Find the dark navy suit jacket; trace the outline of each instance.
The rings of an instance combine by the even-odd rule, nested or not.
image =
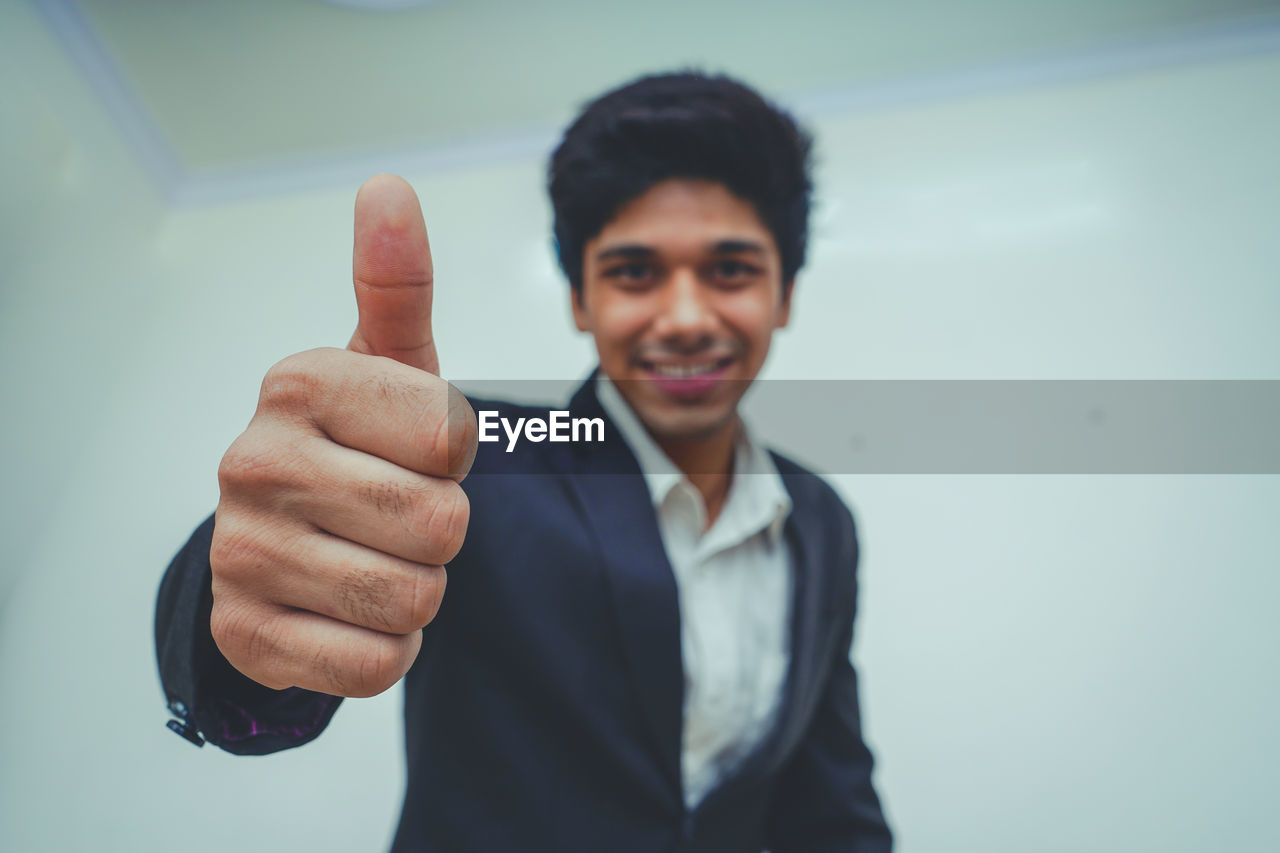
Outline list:
[[[845,851],[886,853],[892,842],[872,780],[872,757],[862,739],[856,676],[849,659],[856,603],[858,548],[852,516],[833,490],[819,478],[780,456],[773,456],[794,504],[785,531],[794,566],[791,661],[777,722],[759,747],[691,813],[683,804],[681,774],[683,679],[677,590],[647,488],[636,462],[600,406],[590,379],[568,405],[573,416],[605,418],[604,443],[524,443],[508,454],[504,443],[482,445],[465,487],[473,507],[465,544],[448,569],[448,590],[404,685],[408,786],[394,851],[543,851],[592,853],[634,851]],[[209,547],[213,518],[204,523],[170,565],[160,588],[156,619],[157,652],[167,700],[208,740],[236,754],[262,754],[306,743],[326,726],[340,699],[299,689],[272,691],[240,675],[223,659],[210,638]],[[499,409],[505,417],[546,416],[548,411],[473,399],[475,409]]]

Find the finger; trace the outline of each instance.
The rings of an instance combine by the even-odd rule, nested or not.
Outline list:
[[[463,480],[474,459],[478,429],[474,412],[464,396],[442,379],[388,360],[375,362],[344,351],[330,348],[309,351],[286,358],[271,368],[263,382],[259,410],[291,424],[301,421],[333,441],[422,474]],[[274,452],[263,444],[263,454]]]
[[[260,515],[230,510],[219,513],[213,553],[219,566],[216,581],[220,589],[267,602],[308,611],[386,633],[404,635],[426,626],[436,615],[446,587],[445,568],[408,561],[329,534],[305,522],[297,523],[263,522]]]
[[[394,635],[372,630],[310,612],[235,597],[215,590],[215,603],[210,627],[223,655],[244,675],[275,690],[293,686],[356,699],[376,695],[393,686],[409,670],[420,648],[422,636],[420,630],[407,635]]]
[[[239,485],[237,506],[220,507],[218,543],[239,545],[244,541],[263,540],[257,550],[282,551],[295,546],[299,531],[294,521],[416,564],[441,565],[453,559],[464,543],[470,508],[466,493],[454,479],[419,474],[372,455],[344,447],[319,434],[292,436],[288,446],[271,433],[286,431],[284,425],[271,425],[259,430],[253,438],[241,436],[224,457],[219,473],[225,489]],[[246,561],[233,552],[221,563],[260,562],[265,572],[273,565],[272,553],[251,553]],[[263,525],[262,519],[279,519],[291,522],[288,526]]]
[[[312,456],[319,470],[325,471],[326,487],[299,493],[294,498],[297,514],[329,534],[414,563],[440,565],[451,561],[462,547],[469,520],[469,501],[463,488],[451,479],[423,476],[396,466],[381,459],[316,439],[318,446]]]
[[[431,326],[433,271],[427,233],[418,198],[406,180],[390,175],[379,175],[368,180],[358,191],[355,206],[353,277],[359,317],[358,326],[347,348],[367,355],[385,356],[415,368],[438,375],[439,367]]]
[[[447,581],[446,569],[438,565],[425,565],[398,558],[322,532],[310,531],[295,542],[264,576],[262,592],[268,600],[289,607],[304,610],[383,633],[405,635],[424,627],[433,620],[441,604]]]

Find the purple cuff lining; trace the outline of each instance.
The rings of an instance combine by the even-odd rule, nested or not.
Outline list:
[[[339,697],[317,694],[311,715],[304,721],[290,720],[277,725],[256,718],[246,710],[228,700],[218,700],[216,704],[219,729],[218,742],[235,743],[266,735],[304,739],[314,735],[323,725],[339,701]],[[281,702],[286,702],[303,691],[298,688],[289,688],[281,698]]]

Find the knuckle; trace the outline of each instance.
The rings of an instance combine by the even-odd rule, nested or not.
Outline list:
[[[430,563],[446,563],[454,557],[462,546],[469,521],[469,501],[464,491],[457,483],[450,481],[439,481],[431,492],[426,508],[416,516],[414,528],[411,532],[428,544]]]
[[[236,520],[234,515],[221,511],[217,514],[210,549],[210,566],[214,577],[226,580],[238,580],[254,576],[264,559],[264,548],[261,540],[265,531],[262,525],[244,524]]]
[[[220,490],[220,505],[257,512],[266,512],[275,517],[291,511],[297,499],[317,490],[330,487],[331,473],[324,468],[314,446],[308,437],[288,428],[282,429],[267,425],[252,427],[236,439],[221,459],[218,468],[218,479]]]
[[[266,635],[270,630],[267,626],[270,620],[263,618],[259,610],[246,601],[237,601],[224,595],[218,595],[215,586],[215,595],[210,620],[210,630],[215,643],[227,661],[240,670],[260,681],[256,674],[265,669],[262,665],[266,657],[265,652],[272,648]]]
[[[408,669],[408,664],[405,660],[405,644],[398,638],[380,638],[366,645],[360,652],[351,685],[357,698],[365,698],[379,694],[396,684]]]
[[[211,611],[210,624],[211,635],[216,645],[226,659],[234,663],[241,655],[241,620],[237,617],[232,608],[223,602],[217,594],[217,584],[215,583],[214,599]]]
[[[304,412],[309,410],[311,402],[323,386],[323,375],[317,368],[317,357],[315,353],[307,352],[289,356],[269,368],[264,377],[260,390],[259,405],[262,409]]]
[[[247,627],[241,631],[246,636],[244,641],[246,656],[250,661],[257,662],[266,661],[277,655],[282,647],[281,638],[282,621],[278,618],[260,616],[249,619]]]
[[[243,591],[257,592],[264,599],[272,575],[296,571],[304,559],[301,555],[305,552],[293,530],[278,524],[260,511],[248,515],[238,512],[230,512],[221,506],[216,515],[209,556],[211,572],[216,580],[235,584]]]
[[[214,579],[235,575],[237,569],[253,560],[254,549],[248,541],[244,529],[229,520],[223,512],[216,518],[210,546],[210,566]]]
[[[263,466],[270,463],[270,460],[250,450],[244,436],[240,436],[231,446],[223,456],[218,467],[218,481],[223,492],[233,491],[240,484],[253,481],[261,474]]]
[[[439,411],[437,407],[425,407],[419,414],[413,432],[422,436],[421,445],[425,449],[422,470],[432,472],[439,472],[449,464],[450,444],[450,429],[448,413]]]
[[[470,504],[466,493],[458,484],[453,484],[450,489],[453,498],[446,537],[442,543],[445,551],[440,562],[445,563],[454,558],[463,546],[469,523]]]
[[[431,566],[414,570],[410,599],[409,617],[411,624],[410,630],[415,630],[423,627],[433,621],[439,610],[446,587],[446,572],[444,568]]]
[[[449,411],[445,421],[447,428],[445,437],[449,476],[463,479],[469,471],[474,459],[478,445],[478,421],[473,408],[463,394],[449,385]]]
[[[414,445],[423,449],[421,470],[425,472],[441,472],[450,462],[451,438],[458,430],[451,424],[452,402],[448,394],[433,393],[418,401],[417,413],[410,430],[410,439]]]
[[[315,650],[311,663],[311,676],[320,678],[320,683],[325,684],[325,692],[340,696],[357,698],[361,695],[352,686],[353,681],[346,668],[338,663],[331,653],[322,648]]]
[[[218,468],[218,480],[222,493],[235,497],[243,492],[248,493],[282,486],[288,482],[290,473],[286,460],[288,453],[287,449],[258,439],[246,432],[235,441],[223,456]]]

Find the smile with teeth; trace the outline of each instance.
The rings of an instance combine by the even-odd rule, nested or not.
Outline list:
[[[684,379],[701,376],[713,373],[726,367],[731,363],[732,358],[719,359],[687,364],[663,364],[652,362],[645,362],[644,367],[656,375],[667,378]]]

